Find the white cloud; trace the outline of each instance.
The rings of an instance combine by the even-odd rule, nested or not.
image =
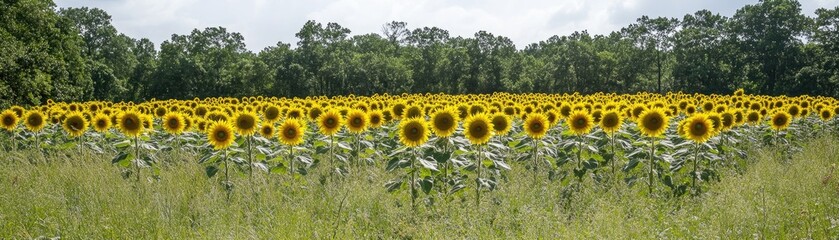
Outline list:
[[[607,34],[633,22],[642,15],[674,17],[678,18],[701,9],[706,9],[729,16],[745,4],[755,4],[757,0],[712,0],[704,1],[682,0],[542,0],[511,1],[507,0],[407,0],[401,1],[379,0],[312,0],[306,1],[278,0],[112,0],[106,1],[56,0],[58,7],[78,7],[85,6],[102,8],[112,15],[114,24],[118,30],[134,38],[146,37],[158,44],[169,39],[172,34],[187,34],[195,28],[222,26],[229,30],[242,33],[250,50],[257,51],[281,41],[294,45],[297,40],[294,35],[307,20],[315,20],[322,23],[336,22],[358,34],[379,33],[382,25],[393,20],[407,22],[410,29],[433,25],[448,30],[451,35],[469,37],[480,30],[508,37],[520,48],[556,35],[567,35],[575,31],[587,30],[593,34]],[[839,4],[839,0],[802,0],[803,13],[810,15],[818,7],[833,7]]]

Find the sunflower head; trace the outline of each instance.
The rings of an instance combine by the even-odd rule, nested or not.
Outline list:
[[[138,111],[130,110],[119,114],[117,123],[118,122],[117,126],[122,133],[127,136],[132,137],[136,137],[140,135],[144,130],[143,119],[144,117]]]
[[[476,145],[482,145],[487,143],[493,134],[492,128],[494,128],[491,122],[488,117],[484,114],[478,114],[467,117],[464,122],[464,134],[471,144]]]
[[[642,134],[652,137],[657,137],[662,135],[669,126],[669,119],[661,108],[650,108],[641,113],[637,120],[637,124]]]
[[[726,130],[730,129],[734,126],[735,122],[735,118],[734,114],[730,111],[725,111],[720,114],[722,122],[722,126],[720,130]]]
[[[566,121],[571,131],[578,135],[582,135],[586,134],[590,132],[594,125],[592,117],[583,110],[578,110],[574,112],[568,117]]]
[[[533,113],[528,115],[524,122],[523,126],[524,130],[527,134],[529,136],[534,139],[539,139],[543,138],[546,134],[549,128],[550,124],[546,116],[540,113]]]
[[[112,122],[109,116],[105,115],[106,114],[99,113],[94,116],[91,121],[93,125],[94,130],[101,133],[101,132],[105,132],[109,130],[112,126]]]
[[[383,114],[381,110],[373,110],[368,113],[369,118],[369,126],[372,128],[377,128],[383,125],[384,123],[384,118]]]
[[[601,118],[600,125],[601,129],[608,134],[612,134],[618,131],[623,123],[623,119],[620,113],[614,110],[609,110],[604,112]]]
[[[777,111],[772,117],[770,120],[770,124],[771,128],[777,131],[780,131],[785,129],[789,127],[791,120],[792,116],[788,112],[782,111]]]
[[[752,125],[755,125],[759,123],[761,119],[761,116],[759,112],[752,110],[751,110],[747,113],[746,118],[746,122]]]
[[[273,105],[268,105],[263,111],[263,115],[264,119],[268,122],[274,122],[280,119],[280,110],[277,106]]]
[[[317,122],[320,132],[325,135],[330,136],[337,134],[340,130],[343,124],[343,119],[340,113],[336,110],[332,109],[327,111],[319,116]]]
[[[420,118],[411,118],[407,119],[403,119],[399,124],[399,139],[402,144],[406,146],[411,148],[420,146],[428,141],[430,131],[427,125],[428,125],[426,121]]]
[[[408,106],[404,111],[402,118],[418,118],[422,116],[423,114],[423,110],[417,105],[410,105],[412,106]]]
[[[10,110],[4,110],[0,116],[0,124],[2,124],[2,128],[6,129],[8,131],[12,131],[17,127],[19,120],[19,118],[14,111]]]
[[[697,114],[685,119],[681,125],[680,123],[681,128],[680,131],[684,137],[697,143],[701,143],[705,142],[711,138],[715,131],[713,125],[712,121],[702,114]]]
[[[88,121],[83,117],[82,113],[78,112],[73,112],[68,114],[64,120],[63,125],[64,130],[72,137],[78,137],[84,134],[88,127]]]
[[[46,123],[46,118],[44,114],[40,111],[36,110],[32,110],[27,112],[24,116],[24,124],[26,128],[30,131],[35,132],[39,132],[45,127]]]
[[[819,117],[824,121],[829,121],[833,116],[833,111],[829,109],[825,108],[819,111]]]
[[[369,122],[369,116],[364,112],[360,110],[353,109],[348,112],[347,117],[346,123],[347,127],[350,132],[358,134],[358,133],[362,133],[368,128]]]
[[[163,120],[162,124],[165,131],[171,134],[180,135],[186,129],[185,118],[183,115],[177,112],[168,112],[163,116]]]
[[[233,117],[233,123],[235,128],[239,135],[244,136],[251,136],[256,133],[259,123],[259,119],[255,113],[251,112],[240,112]]]
[[[234,142],[235,138],[233,126],[230,123],[222,121],[217,121],[211,123],[207,128],[206,134],[208,138],[208,142],[213,146],[215,150],[228,149]]]
[[[292,107],[287,110],[286,115],[287,118],[296,118],[301,119],[305,115],[303,109],[298,108],[296,107]]]
[[[275,126],[272,124],[263,124],[260,128],[259,132],[260,136],[261,136],[267,139],[273,139],[271,138],[275,137]]]
[[[297,146],[303,142],[303,136],[305,132],[305,124],[302,120],[295,118],[289,118],[284,121],[279,127],[278,132],[279,138],[282,143],[286,145],[293,146]]]
[[[493,114],[490,119],[493,125],[493,129],[496,134],[499,135],[505,135],[510,131],[511,127],[511,121],[510,117],[502,112],[498,112],[494,114]]]
[[[456,109],[449,108],[445,108],[436,112],[432,114],[431,119],[431,128],[438,137],[443,137],[443,138],[451,136],[455,131],[458,125],[459,119],[459,115]]]

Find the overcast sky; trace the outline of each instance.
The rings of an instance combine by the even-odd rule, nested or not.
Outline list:
[[[134,38],[149,38],[157,45],[170,38],[172,34],[187,34],[196,28],[221,26],[243,35],[248,49],[257,52],[280,41],[294,45],[297,41],[295,35],[307,20],[315,20],[322,23],[335,22],[351,30],[353,35],[371,33],[381,33],[382,25],[393,20],[407,22],[409,30],[433,25],[448,30],[452,36],[470,37],[479,30],[485,30],[491,33],[508,37],[520,48],[556,35],[567,35],[575,31],[587,30],[593,34],[606,34],[628,25],[642,15],[674,17],[680,18],[686,14],[703,9],[729,16],[744,5],[757,3],[757,0],[528,0],[521,1],[505,0],[301,0],[294,1],[279,0],[56,0],[57,7],[94,7],[103,9],[112,15],[113,25],[121,32]],[[803,12],[811,17],[816,8],[832,8],[839,5],[839,0],[800,0]]]

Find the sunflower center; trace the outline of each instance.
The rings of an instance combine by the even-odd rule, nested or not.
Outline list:
[[[580,118],[576,120],[576,123],[577,127],[583,127],[587,124],[586,123],[585,119]]]
[[[782,116],[780,117],[776,117],[774,121],[775,125],[780,126],[785,125],[786,123],[786,118]]]
[[[14,124],[14,119],[12,117],[8,116],[7,116],[3,118],[3,124],[7,126]]]
[[[537,122],[532,124],[531,125],[531,129],[538,132],[539,130],[540,132],[542,128],[542,124]]]
[[[286,130],[285,134],[287,138],[292,138],[296,137],[296,133],[297,133],[295,129],[291,128],[290,128]]]
[[[178,128],[179,126],[179,121],[176,119],[170,119],[168,122],[169,127],[172,128]]]
[[[33,116],[29,118],[28,121],[30,125],[37,126],[41,125],[43,121],[44,120],[39,117],[35,116]]]
[[[224,131],[223,130],[221,131],[217,131],[215,135],[218,140],[223,141],[227,139],[228,134]]]

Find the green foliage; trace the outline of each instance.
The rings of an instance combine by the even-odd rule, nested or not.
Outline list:
[[[56,11],[50,0],[25,0],[6,5],[0,17],[6,21],[0,28],[0,77],[0,107],[14,104],[38,105],[50,98],[57,100],[132,100],[259,95],[291,97],[349,95],[395,94],[423,92],[468,93],[516,92],[614,92],[618,93],[651,92],[672,92],[727,93],[740,87],[753,94],[798,95],[803,94],[837,96],[839,92],[839,26],[839,8],[816,10],[814,18],[805,17],[797,0],[764,0],[742,7],[729,17],[701,10],[680,19],[642,16],[634,23],[606,35],[592,35],[584,30],[565,36],[554,36],[518,49],[509,38],[482,31],[466,37],[451,36],[447,30],[435,27],[410,28],[406,22],[391,22],[383,25],[381,34],[351,35],[351,30],[336,23],[306,22],[295,35],[299,40],[294,44],[279,42],[256,53],[246,50],[243,35],[220,27],[197,29],[185,35],[175,34],[157,48],[147,39],[136,40],[118,32],[106,11],[94,8],[69,8]]]

